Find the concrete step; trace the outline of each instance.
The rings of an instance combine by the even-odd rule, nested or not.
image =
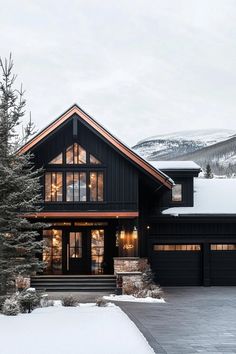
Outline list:
[[[116,287],[116,277],[113,275],[108,275],[94,276],[86,275],[80,276],[77,275],[73,276],[62,275],[58,276],[36,276],[31,278],[31,287],[33,287],[40,290],[44,289],[47,291],[82,291],[86,292],[93,291],[105,291],[114,292]]]

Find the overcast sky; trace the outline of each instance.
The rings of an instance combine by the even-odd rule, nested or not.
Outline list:
[[[81,107],[129,145],[133,145],[139,140],[151,135],[185,129],[224,128],[236,129],[236,0],[230,0],[107,0],[56,0],[27,0],[0,0],[0,56],[5,57],[12,51],[19,83],[22,82],[26,91],[27,109],[32,111],[32,117],[40,129],[58,116],[74,103],[78,103]]]

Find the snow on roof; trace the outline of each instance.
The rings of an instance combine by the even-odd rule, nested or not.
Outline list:
[[[192,161],[148,161],[152,166],[161,170],[199,170],[202,168],[194,162]]]
[[[236,214],[236,179],[208,179],[194,178],[194,207],[175,207],[167,209],[162,212],[164,214],[178,216],[178,215],[199,214]]]

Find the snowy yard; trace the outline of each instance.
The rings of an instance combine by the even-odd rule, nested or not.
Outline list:
[[[78,307],[66,307],[58,306],[36,309],[30,314],[21,314],[15,317],[0,315],[0,354],[7,354],[96,354],[129,354],[134,352],[138,354],[153,354],[154,352],[148,344],[146,340],[133,323],[120,308],[112,304],[107,307],[98,307],[93,304],[82,304]]]
[[[132,302],[152,303],[165,303],[165,300],[162,298],[160,299],[148,297],[142,298],[138,298],[132,295],[111,295],[107,296],[104,296],[105,301],[106,300],[113,301]]]

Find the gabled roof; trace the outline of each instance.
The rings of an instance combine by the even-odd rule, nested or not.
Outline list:
[[[41,142],[44,139],[51,133],[61,125],[68,120],[75,114],[76,114],[86,123],[96,131],[108,141],[113,146],[130,160],[137,166],[146,172],[168,188],[170,189],[174,184],[172,180],[166,175],[158,169],[149,164],[148,162],[143,159],[123,143],[115,137],[89,115],[85,112],[76,104],[70,108],[63,114],[55,120],[23,146],[19,151],[20,154],[25,153]]]

